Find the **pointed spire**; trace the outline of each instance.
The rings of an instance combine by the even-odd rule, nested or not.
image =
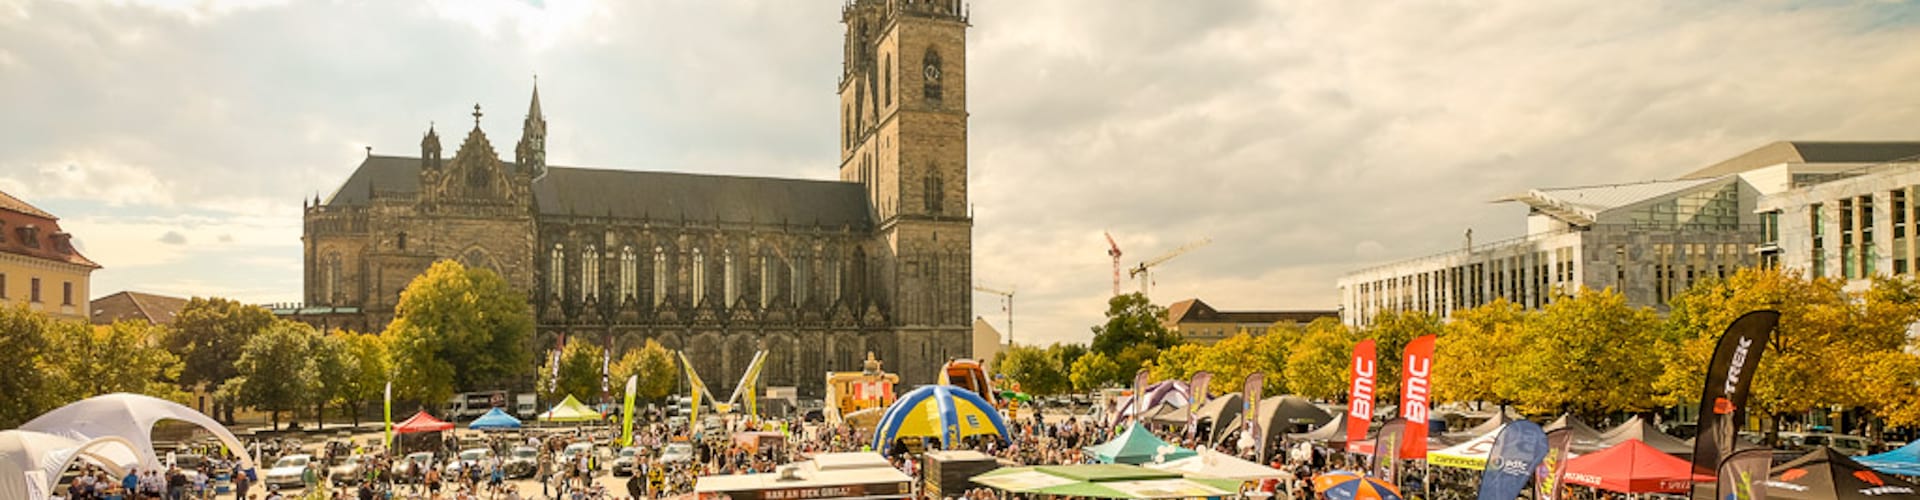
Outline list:
[[[528,114],[528,119],[538,119],[543,121],[544,118],[542,113],[538,91],[538,76],[536,72],[533,76],[534,81]]]

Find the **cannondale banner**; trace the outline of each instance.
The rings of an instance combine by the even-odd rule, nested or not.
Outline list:
[[[1720,492],[1716,498],[1724,500],[1764,500],[1767,487],[1766,483],[1772,463],[1773,450],[1765,448],[1750,448],[1736,452],[1722,461],[1718,470],[1716,489]]]
[[[1546,434],[1548,446],[1547,453],[1536,472],[1537,477],[1536,496],[1539,500],[1556,500],[1567,490],[1564,484],[1567,463],[1570,459],[1572,433],[1569,429],[1561,428]]]
[[[1719,471],[1721,462],[1732,455],[1738,442],[1736,435],[1743,409],[1750,394],[1749,390],[1767,343],[1779,320],[1779,313],[1770,310],[1748,312],[1731,323],[1721,337],[1708,367],[1699,410],[1699,420],[1693,458],[1693,468],[1696,473],[1710,475]],[[1717,483],[1714,498],[1724,498],[1730,491],[1719,490]]]
[[[1264,382],[1264,372],[1255,372],[1248,375],[1243,388],[1243,403],[1242,416],[1245,427],[1242,436],[1243,447],[1256,450],[1256,461],[1264,459],[1264,446],[1265,440],[1259,425],[1258,410],[1258,403],[1262,397]]]
[[[1376,372],[1375,357],[1375,342],[1368,338],[1354,345],[1350,373],[1350,388],[1347,417],[1347,438],[1348,452],[1367,453],[1373,451],[1360,445],[1365,439],[1369,429],[1373,410]]]
[[[1399,414],[1405,421],[1405,441],[1398,452],[1401,459],[1422,459],[1426,457],[1429,420],[1429,403],[1431,391],[1431,380],[1435,335],[1424,335],[1411,340],[1404,349],[1404,357]]]
[[[1541,427],[1529,421],[1517,420],[1504,426],[1495,439],[1482,475],[1477,500],[1515,500],[1531,479],[1535,470],[1548,453],[1548,439]]]
[[[1188,385],[1190,395],[1188,407],[1189,416],[1186,424],[1185,435],[1191,437],[1197,433],[1197,419],[1200,414],[1199,409],[1206,404],[1209,396],[1208,390],[1213,374],[1208,371],[1201,371],[1193,375]]]

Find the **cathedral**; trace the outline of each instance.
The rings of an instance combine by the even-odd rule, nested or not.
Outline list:
[[[535,353],[575,340],[610,344],[616,354],[651,340],[685,352],[714,390],[728,394],[758,349],[769,351],[761,382],[766,386],[794,386],[802,396],[819,396],[829,371],[858,371],[869,351],[901,373],[904,384],[932,384],[943,361],[971,356],[971,220],[967,204],[966,10],[958,0],[856,0],[842,7],[846,47],[839,87],[839,180],[811,180],[549,166],[545,146],[548,128],[536,87],[509,162],[479,127],[483,114],[476,104],[473,126],[447,153],[435,128],[426,130],[414,157],[369,154],[331,196],[306,203],[303,232],[304,306],[288,315],[323,326],[379,331],[391,320],[401,291],[434,262],[445,258],[494,271],[527,295],[537,325]]]

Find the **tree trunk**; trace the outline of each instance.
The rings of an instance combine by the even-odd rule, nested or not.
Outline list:
[[[275,410],[270,412],[272,416],[272,425],[271,430],[277,431],[280,430],[279,425],[279,410]]]
[[[316,430],[324,430],[324,410],[327,405],[323,402],[317,405],[316,410]]]

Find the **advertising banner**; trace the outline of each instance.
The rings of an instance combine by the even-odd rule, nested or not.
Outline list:
[[[1373,443],[1372,468],[1374,475],[1389,482],[1397,487],[1399,483],[1399,466],[1401,462],[1396,452],[1405,444],[1407,423],[1402,419],[1396,418],[1383,424]]]
[[[1200,413],[1199,409],[1207,403],[1209,396],[1208,390],[1213,374],[1208,371],[1201,371],[1194,374],[1188,385],[1190,395],[1188,409],[1188,418],[1184,434],[1190,438],[1196,434],[1197,420]],[[1215,425],[1220,424],[1216,421]]]
[[[1353,349],[1350,376],[1350,391],[1348,399],[1348,411],[1347,444],[1350,452],[1364,453],[1370,451],[1361,448],[1359,443],[1365,440],[1369,429],[1373,410],[1376,371],[1375,358],[1375,342],[1368,338],[1356,344]]]
[[[1707,370],[1699,408],[1698,429],[1692,461],[1694,472],[1701,474],[1713,474],[1720,469],[1721,462],[1732,455],[1738,442],[1736,436],[1752,382],[1764,351],[1779,320],[1779,312],[1762,310],[1747,313],[1731,323],[1721,337]],[[1723,498],[1731,492],[1716,489],[1714,498]]]
[[[1148,369],[1142,368],[1135,375],[1133,389],[1133,409],[1132,414],[1134,419],[1138,419],[1144,414],[1147,409],[1146,399],[1147,399],[1146,391],[1149,381],[1150,373]]]
[[[1258,453],[1262,453],[1264,441],[1259,423],[1258,410],[1258,403],[1262,396],[1264,384],[1264,372],[1256,372],[1248,375],[1245,381],[1243,389],[1243,402],[1242,417],[1244,424],[1244,429],[1241,440],[1244,448],[1253,449]],[[1256,455],[1257,461],[1264,460],[1265,457]]]
[[[633,440],[633,431],[635,404],[637,389],[637,375],[630,375],[626,383],[623,406],[622,435],[620,442],[622,446],[632,446]]]
[[[1477,500],[1515,500],[1533,477],[1534,472],[1548,453],[1549,445],[1547,436],[1540,426],[1524,419],[1508,423],[1496,437],[1485,467],[1482,472]]]
[[[1567,489],[1563,483],[1566,472],[1566,463],[1569,462],[1573,435],[1571,431],[1565,428],[1546,433],[1548,446],[1547,453],[1536,473],[1537,480],[1536,495],[1540,500],[1558,500]]]
[[[1773,450],[1762,448],[1740,450],[1721,462],[1717,476],[1717,484],[1718,498],[1725,500],[1764,500],[1767,487],[1766,483],[1772,464]]]
[[[1405,441],[1398,453],[1400,459],[1422,459],[1426,457],[1429,419],[1429,403],[1431,391],[1431,378],[1435,335],[1424,335],[1411,340],[1404,349],[1404,357],[1399,414],[1405,421]]]

